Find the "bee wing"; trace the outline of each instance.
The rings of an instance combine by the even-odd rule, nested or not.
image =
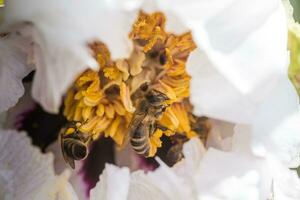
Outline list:
[[[64,150],[63,141],[62,134],[63,134],[65,130],[64,128],[62,129],[61,130],[59,134],[59,140],[60,144],[63,157],[66,163],[68,163],[72,169],[75,169],[75,163],[73,159],[66,155],[65,151]]]
[[[65,161],[69,164],[72,169],[75,169],[75,164],[74,160],[69,157],[67,157],[67,161],[65,158]]]
[[[63,153],[63,157],[66,163],[68,163],[72,169],[75,169],[75,163],[74,159],[71,158],[64,153],[64,150]]]
[[[123,148],[129,143],[130,139],[140,124],[146,116],[146,114],[139,113],[135,113],[132,118],[127,131],[125,131],[126,133],[124,137],[124,139],[122,145],[121,144],[121,149]]]
[[[135,131],[139,125],[143,120],[146,116],[146,113],[138,113],[134,114],[134,115],[129,125],[129,129],[128,133],[129,132],[128,136],[131,136],[131,133],[135,132]]]

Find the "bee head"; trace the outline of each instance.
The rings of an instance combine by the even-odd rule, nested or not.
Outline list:
[[[146,98],[149,102],[151,104],[160,104],[170,99],[163,93],[157,90],[153,90],[155,89],[151,90],[147,93],[145,97],[146,97]]]

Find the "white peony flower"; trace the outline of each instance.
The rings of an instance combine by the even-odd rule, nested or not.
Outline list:
[[[206,200],[225,199],[247,199],[251,200],[272,198],[277,199],[299,199],[300,183],[295,173],[287,168],[299,165],[300,139],[297,133],[299,121],[298,106],[298,97],[287,76],[288,57],[287,44],[287,22],[281,0],[225,0],[221,2],[216,0],[101,0],[72,1],[60,0],[48,1],[44,0],[8,0],[4,9],[4,23],[0,28],[0,113],[15,105],[24,92],[22,80],[30,71],[35,70],[32,92],[33,98],[49,112],[58,112],[63,95],[79,74],[88,68],[95,69],[99,67],[88,46],[91,41],[99,40],[107,44],[113,59],[126,58],[132,49],[128,34],[139,10],[151,11],[162,11],[167,17],[167,30],[176,33],[190,30],[198,47],[189,58],[187,67],[191,76],[191,98],[196,114],[216,118],[212,123],[212,130],[206,147],[216,147],[207,149],[196,139],[191,140],[184,148],[185,159],[171,169],[158,159],[160,166],[156,171],[147,173],[137,172],[130,175],[129,170],[108,165],[96,187],[91,192],[91,199],[173,199],[202,199]],[[24,136],[0,131],[0,171],[0,195],[15,195],[14,199],[45,199],[45,193],[53,200],[55,194],[61,199],[77,199],[68,181],[67,171],[60,176],[55,175],[52,168],[52,162],[48,155],[41,155],[28,146],[29,142]],[[10,146],[23,141],[26,142],[14,148]],[[224,124],[218,120],[229,121]]]

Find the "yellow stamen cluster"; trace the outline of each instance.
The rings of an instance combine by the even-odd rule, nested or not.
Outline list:
[[[82,122],[81,131],[87,134],[91,134],[95,140],[102,134],[106,137],[111,137],[119,145],[124,145],[127,141],[129,125],[136,106],[136,101],[135,92],[143,83],[148,82],[152,88],[166,94],[169,98],[168,102],[169,106],[157,122],[167,128],[165,131],[157,129],[149,139],[150,147],[150,152],[149,156],[155,156],[158,147],[161,147],[162,143],[160,139],[162,135],[171,136],[177,133],[182,134],[189,138],[196,135],[191,126],[190,114],[191,110],[185,103],[189,99],[190,78],[186,70],[186,62],[189,55],[196,47],[194,43],[190,32],[180,35],[175,35],[165,31],[165,16],[161,13],[147,14],[141,11],[137,20],[134,24],[129,37],[134,42],[134,49],[128,59],[113,61],[112,62],[108,48],[101,42],[96,42],[90,45],[101,68],[98,72],[89,70],[83,73],[76,81],[66,96],[64,114],[68,120]]]
[[[69,90],[64,103],[65,107],[64,114],[69,121],[77,121],[84,122],[80,129],[83,133],[92,134],[94,139],[98,138],[103,132],[106,137],[110,136],[119,145],[123,144],[125,135],[123,132],[127,128],[131,118],[131,114],[134,110],[129,97],[127,86],[124,84],[123,79],[122,71],[118,69],[114,62],[110,62],[110,55],[105,45],[99,42],[91,45],[91,46],[99,63],[101,63],[103,67],[99,72],[90,70],[83,73],[76,81],[72,88]]]
[[[144,52],[146,52],[152,49],[154,45],[159,41],[157,40],[164,40],[166,36],[166,34],[164,30],[165,24],[165,17],[162,13],[158,12],[149,15],[143,12],[140,12],[138,18],[136,22],[133,26],[133,29],[129,36],[132,39],[142,43]]]

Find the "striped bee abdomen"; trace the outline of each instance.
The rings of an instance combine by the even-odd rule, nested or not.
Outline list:
[[[76,140],[72,138],[67,138],[65,139],[64,140],[63,147],[65,152],[67,155],[75,160],[79,160],[83,159],[87,156],[88,152],[87,146],[82,142],[78,140]]]
[[[141,123],[142,124],[139,124],[137,128],[132,132],[130,141],[133,149],[134,149],[137,154],[142,155],[146,157],[150,156],[149,155],[150,146],[149,141],[149,128]]]

